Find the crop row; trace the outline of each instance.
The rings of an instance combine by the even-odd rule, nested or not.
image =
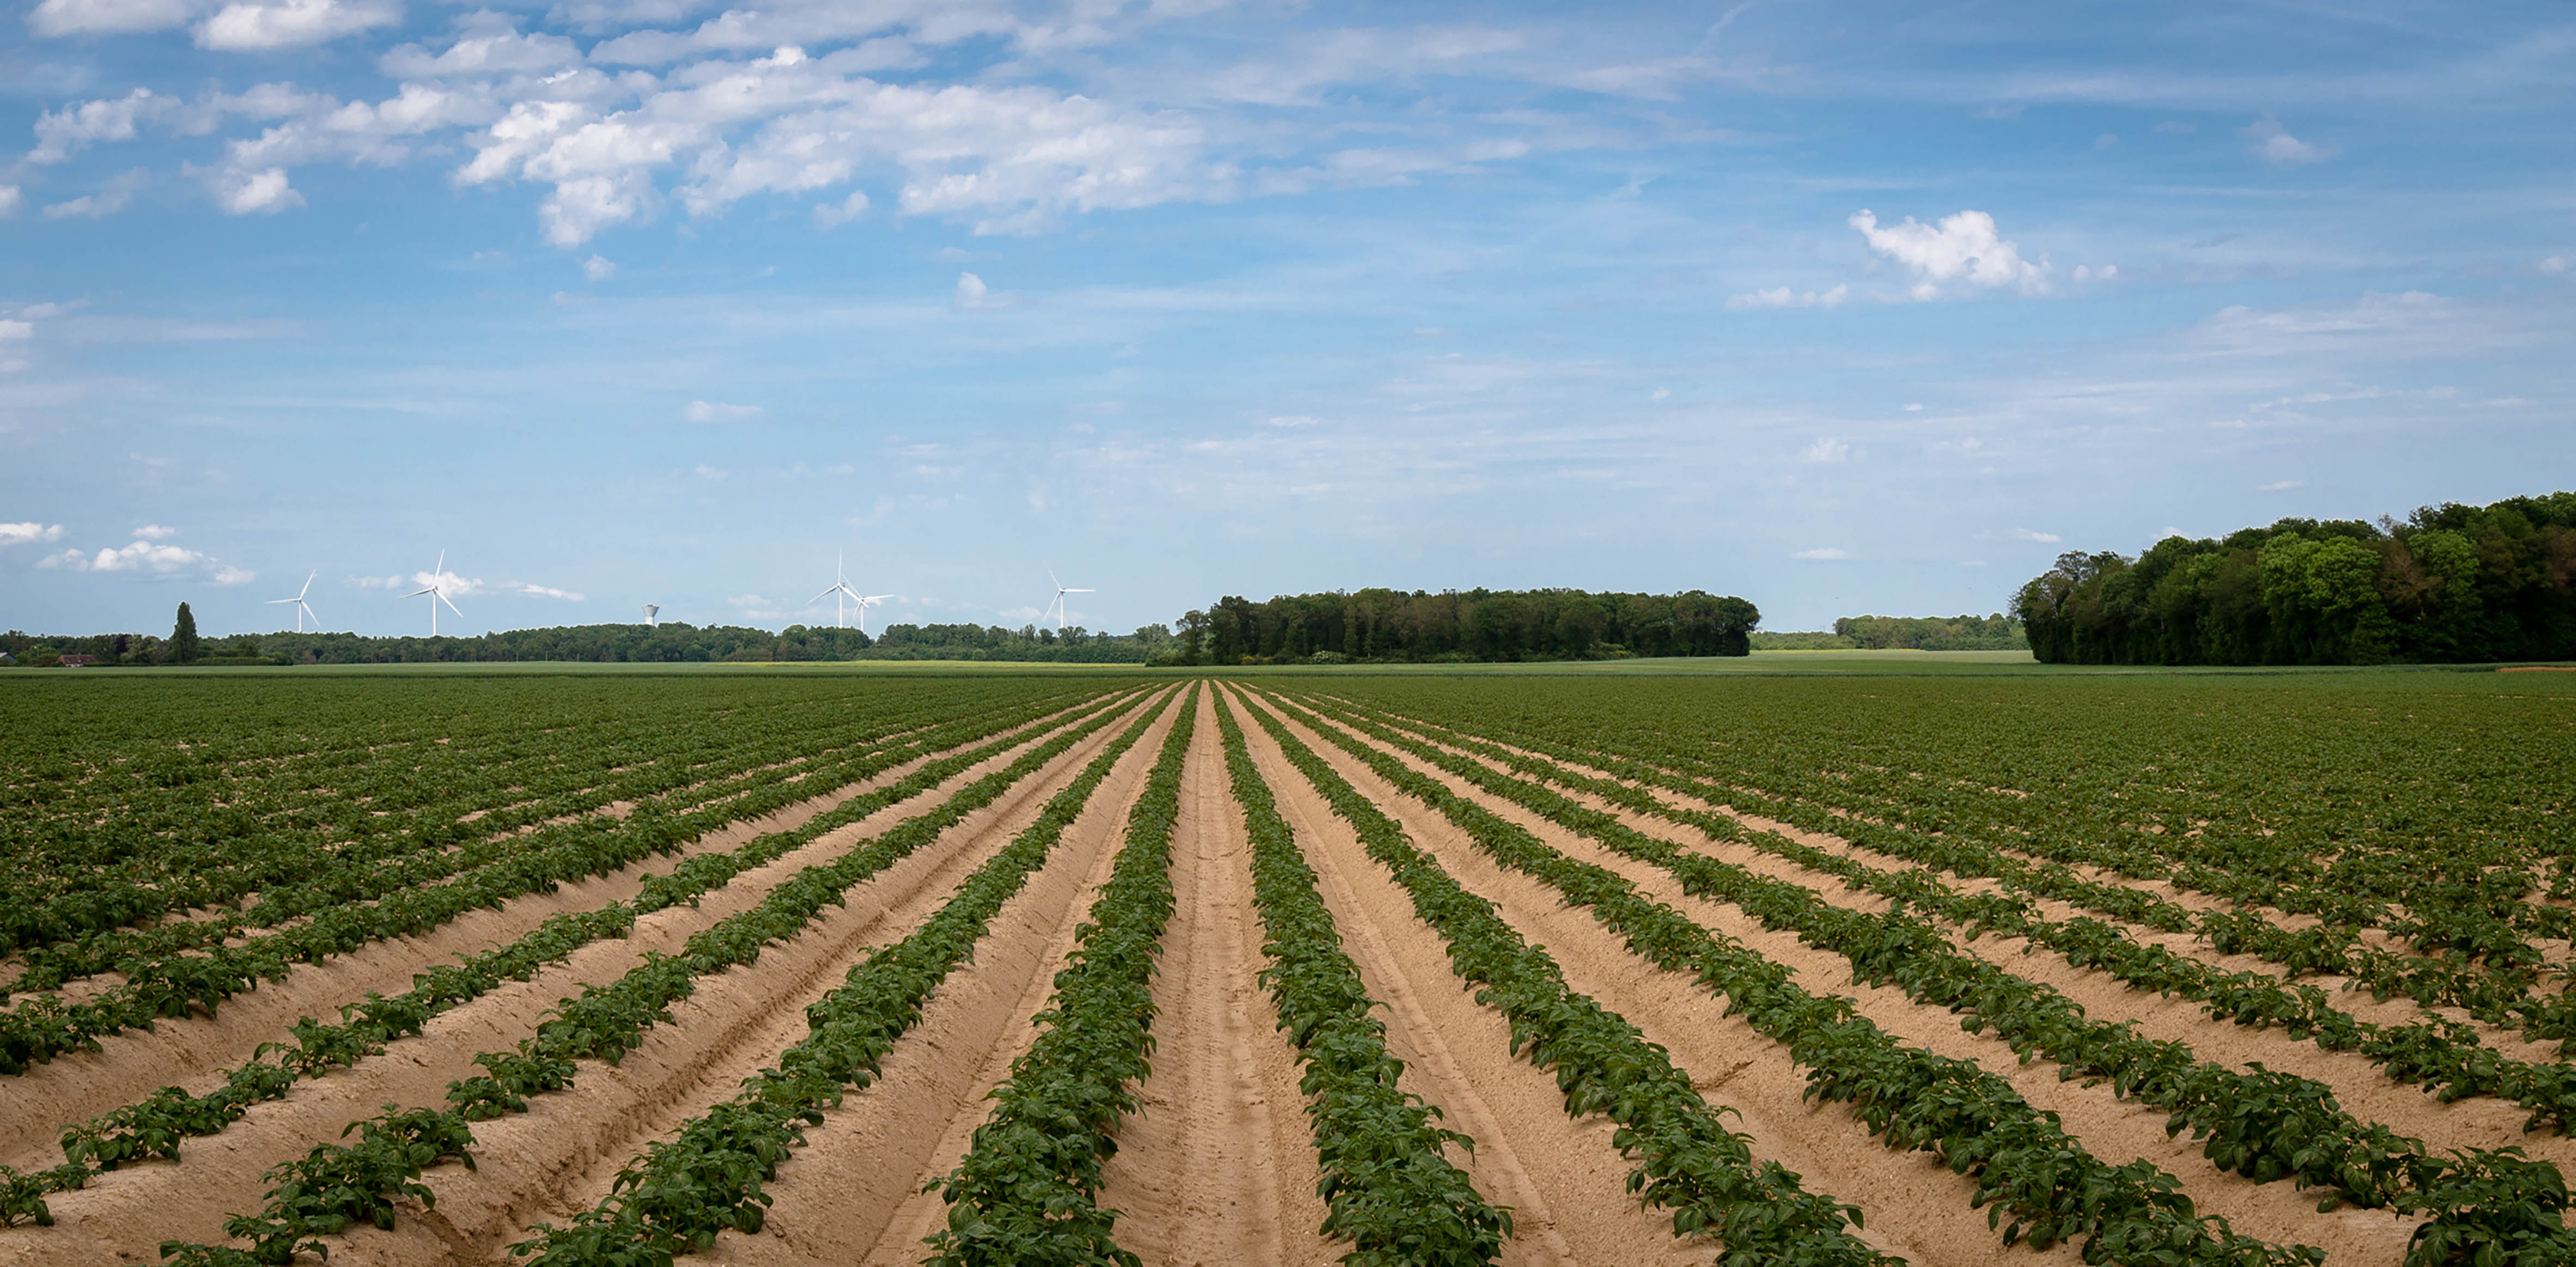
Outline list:
[[[608,1196],[565,1226],[542,1224],[510,1251],[540,1267],[621,1267],[670,1263],[677,1255],[704,1250],[723,1231],[759,1232],[771,1199],[764,1188],[786,1156],[849,1090],[869,1087],[894,1043],[918,1021],[931,994],[972,951],[1003,904],[1024,886],[1121,756],[1146,732],[1162,709],[1150,707],[1044,806],[1036,820],[968,877],[936,914],[903,940],[869,954],[832,990],[807,1009],[810,1033],[747,1082],[740,1095],[687,1122],[620,1171]]]
[[[666,875],[648,877],[635,899],[557,916],[515,941],[415,977],[415,989],[389,999],[370,994],[364,1002],[343,1006],[339,1025],[303,1018],[291,1029],[292,1042],[264,1044],[251,1061],[227,1071],[223,1086],[196,1096],[174,1086],[63,1132],[65,1164],[32,1179],[0,1169],[0,1183],[19,1181],[13,1205],[22,1216],[36,1216],[43,1194],[82,1186],[93,1173],[148,1158],[178,1159],[184,1139],[218,1133],[259,1102],[280,1098],[297,1082],[376,1053],[389,1041],[420,1032],[430,1018],[512,980],[524,980],[599,937],[623,937],[642,915],[690,902],[828,833],[923,792],[1025,739],[1008,735],[926,764],[893,785],[846,802],[796,828],[765,834],[733,850],[694,856]]]
[[[1678,806],[1625,783],[1587,775],[1468,736],[1415,722],[1416,730],[1434,731],[1441,742],[1548,782],[1748,846],[1837,879],[1850,888],[1937,915],[1972,940],[1989,932],[2023,939],[2056,952],[2075,967],[2098,970],[2134,989],[2194,1000],[2213,1018],[2255,1028],[2275,1027],[2328,1051],[2360,1053],[2398,1083],[2419,1084],[2445,1102],[2481,1095],[2501,1096],[2530,1111],[2525,1130],[2547,1128],[2565,1134],[2576,1115],[2576,1065],[2511,1060],[2484,1044],[2475,1028],[2429,1013],[2414,1025],[2365,1022],[2334,1006],[2325,991],[2253,972],[2222,970],[2158,946],[2142,945],[2120,927],[2090,918],[2048,919],[2012,878],[2003,878],[2004,893],[1964,894],[1941,882],[1932,870],[1886,871],[1768,830],[1747,830],[1733,817]],[[2015,877],[2034,869],[1961,839],[1862,831],[1848,833],[1877,851],[1955,874]],[[1631,778],[1652,772],[1612,758],[1605,770]],[[1452,760],[1407,742],[1406,748],[1453,769]],[[1371,724],[1357,713],[1328,708],[1332,715],[1365,727]]]
[[[125,961],[126,982],[93,998],[69,1004],[52,997],[29,998],[0,1017],[0,1073],[19,1073],[28,1065],[70,1050],[97,1050],[97,1038],[202,1007],[211,1012],[226,998],[263,980],[280,980],[298,962],[312,963],[386,937],[418,934],[478,908],[627,866],[655,854],[674,854],[706,831],[781,808],[829,788],[871,776],[915,757],[1026,719],[1022,716],[971,720],[920,734],[914,742],[853,757],[812,786],[776,783],[718,805],[674,813],[644,806],[624,820],[570,823],[496,847],[497,856],[446,883],[398,889],[371,903],[343,903],[301,924],[202,954],[173,953]]]
[[[242,910],[218,906],[205,917],[139,928],[120,924],[28,947],[12,991],[42,990],[134,960],[219,944],[245,933],[449,877],[535,845],[523,833],[584,819],[621,800],[666,812],[688,803],[710,810],[757,790],[804,785],[846,767],[866,750],[933,725],[953,727],[986,712],[1033,717],[1046,701],[1007,701],[1000,709],[959,709],[923,699],[855,727],[839,726],[836,743],[794,732],[748,733],[708,722],[678,727],[659,743],[667,759],[601,756],[594,760],[632,760],[635,766],[558,796],[533,798],[472,821],[459,807],[491,810],[496,799],[525,795],[506,772],[460,771],[436,820],[396,829],[362,811],[350,823],[368,829],[362,836],[334,843],[319,830],[288,831],[227,821],[245,815],[256,794],[233,789],[231,804],[196,823],[214,857],[182,872],[165,852],[157,873],[47,897],[33,920],[96,922],[106,916],[86,903],[112,900],[154,915],[179,907],[230,902],[255,888],[258,899]],[[62,867],[38,856],[19,875],[29,883],[48,882]]]
[[[2142,1159],[2115,1167],[2101,1161],[1998,1077],[1973,1063],[1906,1046],[1861,1015],[1847,997],[1812,994],[1792,981],[1790,970],[1640,894],[1633,883],[1608,869],[1570,857],[1327,722],[1283,703],[1322,736],[1465,831],[1477,848],[1503,866],[1541,879],[1623,938],[1631,951],[1663,968],[1690,973],[1758,1030],[1789,1047],[1792,1060],[1809,1070],[1809,1096],[1849,1103],[1855,1116],[1891,1147],[1928,1150],[1978,1183],[1975,1204],[1994,1207],[2008,1243],[2026,1238],[2039,1247],[2080,1239],[2086,1262],[2162,1261],[2240,1265],[2318,1263],[2323,1253],[2308,1247],[2282,1247],[2234,1233],[2221,1218],[2199,1216],[2176,1178]]]
[[[739,709],[693,711],[685,725],[638,715],[609,724],[541,725],[428,740],[417,733],[335,754],[331,761],[249,777],[225,765],[208,739],[117,755],[105,770],[132,769],[140,777],[115,779],[98,770],[77,781],[78,796],[54,813],[15,812],[20,828],[0,857],[1,942],[23,950],[193,908],[222,908],[256,892],[267,924],[300,914],[331,894],[337,877],[365,874],[418,853],[438,853],[539,822],[686,787],[706,770],[737,771],[796,761],[853,729],[837,717],[812,727],[787,724],[816,710],[799,707],[746,715]],[[894,714],[950,721],[1010,699],[993,693],[948,700],[925,694],[891,698]],[[852,739],[875,740],[901,728],[870,716]],[[412,717],[416,725],[446,729],[451,718]],[[298,717],[295,728],[329,728],[330,720]]]
[[[1384,1029],[1356,965],[1340,948],[1339,932],[1289,827],[1251,759],[1241,730],[1220,695],[1218,719],[1232,787],[1250,837],[1255,903],[1265,931],[1263,981],[1272,997],[1279,1027],[1297,1049],[1303,1071],[1300,1081],[1321,1173],[1318,1190],[1328,1209],[1321,1233],[1353,1244],[1343,1261],[1356,1267],[1463,1267],[1493,1263],[1513,1229],[1509,1209],[1490,1205],[1442,1151],[1449,1144],[1472,1147],[1470,1136],[1434,1125],[1440,1110],[1399,1087],[1403,1064],[1384,1049]]]
[[[485,1073],[450,1085],[447,1112],[462,1123],[526,1111],[528,1095],[570,1087],[582,1057],[615,1064],[644,1039],[644,1031],[670,1019],[670,1007],[696,991],[700,977],[756,961],[765,945],[794,937],[826,907],[841,904],[844,892],[921,847],[1110,721],[1122,711],[1115,703],[1066,728],[993,774],[968,784],[936,806],[842,852],[841,858],[803,868],[769,890],[759,903],[692,936],[679,955],[652,955],[612,984],[585,987],[577,999],[568,999],[513,1051],[473,1056]],[[274,1202],[252,1235],[252,1262],[286,1262],[313,1237],[331,1230]]]
[[[1112,1234],[1119,1211],[1099,1208],[1103,1163],[1115,1152],[1118,1122],[1139,1107],[1132,1087],[1149,1075],[1155,1007],[1150,979],[1174,902],[1169,865],[1183,766],[1194,730],[1199,688],[1193,686],[1179,703],[1177,716],[1129,819],[1124,843],[1065,968],[1056,975],[1054,997],[1031,1023],[1046,1027],[991,1095],[997,1107],[974,1132],[966,1156],[938,1186],[950,1208],[946,1228],[933,1238],[930,1262],[940,1267],[1005,1267],[1012,1264],[1093,1263],[1140,1267],[1138,1256],[1117,1246]]]
[[[1851,1234],[1862,1222],[1858,1208],[1810,1191],[1775,1161],[1755,1162],[1747,1138],[1727,1128],[1681,1070],[1633,1025],[1567,985],[1553,957],[1526,942],[1488,900],[1465,889],[1408,838],[1401,826],[1344,780],[1274,718],[1256,708],[1251,711],[1293,764],[1356,832],[1367,851],[1409,893],[1418,916],[1445,940],[1454,970],[1509,1020],[1515,1051],[1540,1068],[1553,1068],[1569,1117],[1602,1113],[1617,1124],[1613,1144],[1637,1161],[1627,1185],[1647,1206],[1669,1210],[1676,1236],[1712,1238],[1722,1246],[1721,1267],[1785,1264],[1856,1267],[1894,1262]]]

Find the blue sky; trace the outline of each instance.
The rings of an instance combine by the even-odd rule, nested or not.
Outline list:
[[[2576,487],[2576,17],[2561,4],[1743,4],[1612,7],[1072,3],[603,0],[483,7],[402,0],[20,0],[0,38],[0,627],[161,630],[182,598],[211,632],[273,629],[303,578],[326,626],[382,634],[426,629],[417,589],[443,551],[463,630],[634,619],[641,602],[695,623],[826,623],[835,551],[895,620],[1030,621],[1062,573],[1077,623],[1123,631],[1216,598],[1368,585],[1705,589],[1753,598],[1771,628],[1818,628],[1839,614],[1990,612],[2064,548],[2137,550],[2168,530],[2208,536],[2290,515],[2353,517]]]

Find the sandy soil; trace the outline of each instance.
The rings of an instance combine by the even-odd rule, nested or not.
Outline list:
[[[574,1089],[532,1100],[532,1112],[476,1126],[478,1171],[451,1166],[432,1172],[442,1202],[431,1218],[409,1221],[395,1235],[352,1240],[401,1242],[425,1230],[437,1233],[430,1261],[479,1240],[496,1250],[542,1213],[546,1197],[602,1161],[613,1174],[667,1116],[669,1124],[717,1099],[804,1032],[803,1006],[833,985],[866,947],[899,937],[944,900],[948,888],[1022,825],[1116,733],[1113,725],[1094,734],[914,855],[851,890],[846,907],[829,908],[795,941],[771,949],[759,962],[707,981],[617,1067],[585,1061]],[[613,981],[649,950],[675,951],[695,931],[756,903],[767,889],[806,865],[829,858],[932,803],[918,799],[828,835],[706,897],[698,908],[674,907],[641,921],[629,939],[592,944],[531,982],[512,983],[437,1017],[423,1035],[391,1045],[385,1054],[300,1085],[282,1101],[261,1105],[228,1130],[184,1146],[181,1162],[139,1165],[103,1176],[88,1189],[51,1198],[57,1228],[0,1231],[0,1261],[36,1263],[152,1262],[162,1239],[220,1240],[223,1216],[260,1208],[267,1167],[338,1136],[341,1128],[387,1104],[439,1104],[449,1081],[472,1074],[475,1052],[507,1049],[581,984]],[[980,775],[969,770],[946,788]]]

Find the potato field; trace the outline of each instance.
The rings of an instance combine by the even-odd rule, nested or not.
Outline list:
[[[891,673],[15,675],[0,693],[0,1264],[1226,1264],[2567,1264],[2576,1100],[2576,675],[2431,672],[2105,675],[2027,671],[1833,676]]]

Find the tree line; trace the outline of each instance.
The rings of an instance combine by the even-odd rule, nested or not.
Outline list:
[[[2216,540],[2168,537],[2134,558],[2114,553],[2069,553],[2020,589],[2014,606],[2039,660],[2062,663],[2287,665],[2576,659],[2576,493],[2560,492],[2475,506],[2444,504],[2419,509],[2404,521],[2286,519]]]
[[[854,629],[793,625],[782,631],[736,626],[605,624],[502,631],[467,637],[370,637],[347,633],[280,633],[201,638],[184,602],[169,638],[133,633],[46,637],[12,631],[0,636],[0,650],[23,665],[45,667],[79,655],[101,665],[231,665],[478,663],[525,661],[626,663],[782,662],[927,659],[1093,663],[1142,663],[1175,641],[1168,627],[1150,624],[1131,635],[1095,634],[1076,626],[1059,631],[1028,626],[1016,630],[967,624],[894,625],[874,637]]]
[[[1369,589],[1277,596],[1259,603],[1234,595],[1182,617],[1175,646],[1156,663],[1224,665],[1298,663],[1475,662],[1576,660],[1644,656],[1749,655],[1749,636],[1761,617],[1754,603],[1695,590],[1675,594],[1597,593],[1573,589],[1421,591]]]

